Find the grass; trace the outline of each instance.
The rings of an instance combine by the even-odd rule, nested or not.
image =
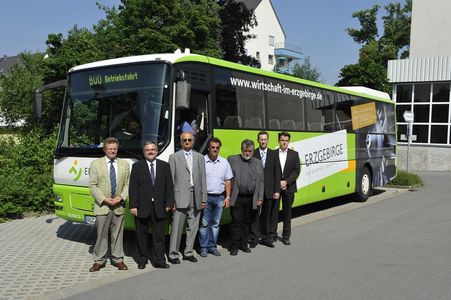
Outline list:
[[[388,185],[405,186],[407,187],[412,186],[422,186],[423,182],[421,178],[417,175],[412,173],[408,173],[404,171],[400,171],[398,170],[396,178],[390,182],[389,183]]]

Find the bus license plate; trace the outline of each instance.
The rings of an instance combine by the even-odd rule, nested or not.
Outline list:
[[[85,223],[89,224],[94,225],[96,220],[94,216],[84,216],[84,223]]]

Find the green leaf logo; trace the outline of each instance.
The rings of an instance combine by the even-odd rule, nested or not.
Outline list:
[[[81,166],[78,170],[78,172],[76,168],[78,163],[78,161],[76,160],[74,160],[74,165],[70,168],[69,173],[69,174],[73,174],[76,176],[72,179],[75,181],[78,181],[80,178],[82,173],[82,169]]]

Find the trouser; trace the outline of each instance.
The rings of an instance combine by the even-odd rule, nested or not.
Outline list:
[[[112,262],[115,264],[123,261],[124,254],[123,243],[124,215],[115,215],[114,211],[110,209],[107,215],[96,215],[97,237],[95,245],[93,249],[93,258],[95,263],[105,264],[107,259],[108,241],[110,238],[111,258]]]
[[[249,232],[249,242],[252,243],[258,243],[259,240],[261,235],[260,227],[261,221],[261,213],[262,209],[261,206],[257,206],[257,210],[251,210],[250,217],[251,225],[250,223]]]
[[[285,239],[289,239],[291,235],[291,229],[292,207],[294,198],[294,194],[293,193],[289,193],[285,191],[281,191],[282,207],[282,213],[283,227],[282,238]]]
[[[217,241],[219,233],[219,227],[224,204],[224,195],[220,194],[216,195],[211,195],[209,194],[207,198],[207,205],[203,211],[203,215],[199,231],[199,240],[200,248],[203,249],[212,250],[217,248]]]
[[[201,211],[196,208],[194,202],[194,197],[193,192],[190,192],[190,202],[188,208],[178,208],[174,211],[170,237],[169,258],[173,259],[178,258],[179,254],[179,250],[181,238],[185,221],[187,221],[186,236],[186,244],[184,252],[184,256],[193,256],[194,251],[193,250],[194,245],[199,226],[200,216]]]
[[[280,199],[265,199],[262,207],[261,222],[262,226],[261,227],[261,239],[267,242],[273,242],[277,237],[277,228],[279,215],[280,203]]]
[[[241,196],[239,195],[233,207],[231,207],[231,215],[232,219],[230,231],[231,235],[231,249],[236,249],[247,244],[249,237],[249,228],[251,223],[251,219],[252,207],[253,196]]]
[[[140,261],[142,264],[146,264],[149,258],[152,263],[160,263],[166,261],[165,256],[165,242],[164,229],[165,219],[156,218],[153,202],[151,211],[149,216],[145,218],[141,218],[135,217],[137,244],[138,252],[140,257]],[[149,251],[148,245],[148,241],[149,233],[148,235],[149,225],[151,226],[152,232],[151,246]]]

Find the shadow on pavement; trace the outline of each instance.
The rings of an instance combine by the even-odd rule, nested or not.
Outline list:
[[[67,221],[57,229],[57,235],[58,238],[85,244],[90,246],[88,251],[91,253],[96,240],[96,227],[92,225]],[[324,210],[345,205],[354,202],[353,195],[344,196],[309,204],[294,208],[292,212],[292,218],[296,218]],[[136,263],[139,259],[136,247],[136,237],[135,232],[129,231],[124,231],[124,252],[127,257],[132,257]],[[229,230],[230,226],[227,224],[221,226],[219,233],[218,242],[223,248],[228,249],[230,245],[230,234]],[[180,251],[182,254],[185,243],[185,235],[183,235],[180,247]],[[373,191],[373,195],[383,194],[385,190],[375,189]],[[166,236],[166,251],[168,251],[169,245],[169,236]],[[198,240],[196,239],[195,249],[199,254],[199,249]],[[45,221],[48,223],[52,223],[51,219]],[[279,214],[279,221],[281,221],[281,217]],[[151,240],[150,235],[148,240]]]

